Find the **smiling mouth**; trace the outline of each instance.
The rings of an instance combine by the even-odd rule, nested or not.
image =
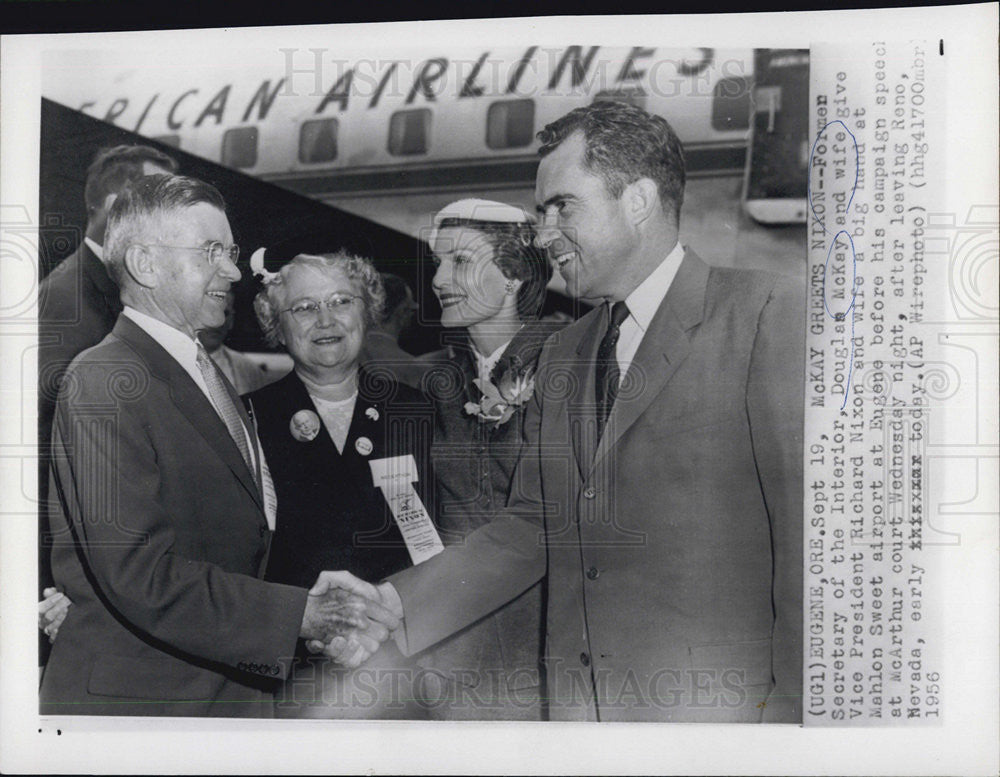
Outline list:
[[[335,336],[331,335],[313,339],[313,343],[321,345],[330,344],[335,344],[340,342],[344,338],[341,336]]]
[[[460,303],[466,298],[463,295],[447,294],[440,297],[440,303],[443,308],[451,307]]]
[[[562,268],[573,259],[577,258],[578,255],[576,251],[571,251],[555,257],[553,260],[558,268]]]
[[[211,290],[207,292],[207,295],[221,301],[225,302],[228,292],[224,291]]]

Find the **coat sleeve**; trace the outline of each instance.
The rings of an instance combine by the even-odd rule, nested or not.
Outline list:
[[[406,656],[421,651],[499,608],[525,591],[545,574],[546,561],[539,451],[541,411],[540,391],[536,390],[526,410],[521,455],[514,471],[508,504],[501,514],[465,537],[461,544],[451,545],[429,560],[386,578],[399,594],[403,606],[405,639],[399,641]],[[536,377],[536,387],[545,380],[544,351]]]
[[[230,572],[214,564],[182,556],[177,550],[172,511],[158,496],[164,475],[137,402],[118,403],[111,414],[101,410],[100,398],[106,397],[106,386],[97,388],[85,381],[75,385],[70,375],[57,407],[53,433],[54,457],[49,495],[51,513],[61,513],[69,525],[78,555],[96,595],[121,623],[147,640],[192,656],[238,668],[241,663],[267,664],[283,674],[294,651],[307,596],[306,589],[266,583],[250,575]],[[105,385],[113,380],[113,375],[104,374]],[[211,542],[210,527],[206,527],[206,542]],[[74,394],[71,410],[67,394]]]
[[[765,705],[763,719],[768,722],[800,722],[802,714],[802,631],[803,496],[802,487],[803,455],[805,295],[800,285],[783,278],[776,283],[761,314],[751,359],[747,403],[755,461],[770,522],[773,563],[772,597],[775,616],[772,637],[772,673],[776,683]]]

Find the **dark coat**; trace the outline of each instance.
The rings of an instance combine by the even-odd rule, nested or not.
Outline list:
[[[188,373],[147,333],[123,315],[110,335],[72,363],[57,408],[53,432],[54,455],[49,493],[55,579],[73,602],[46,667],[40,694],[42,714],[230,716],[271,716],[274,679],[284,677],[299,634],[307,590],[262,581],[270,536],[258,487],[218,413]]]
[[[295,372],[247,396],[274,483],[278,502],[277,522],[265,579],[309,588],[323,570],[346,570],[372,583],[413,563],[382,491],[374,486],[369,462],[384,457],[413,454],[420,479],[414,486],[430,512],[434,505],[426,498],[434,482],[429,462],[433,407],[418,391],[395,382],[382,371],[360,372],[358,396],[343,453],[339,453],[324,425],[312,440],[300,441],[291,435],[291,416],[304,409],[318,413],[305,387]],[[278,717],[413,719],[426,716],[413,683],[418,668],[400,654],[390,639],[364,667],[352,672],[310,655],[300,640],[290,680],[278,691],[276,710]],[[372,445],[367,456],[358,450],[359,439]]]
[[[425,494],[432,479],[429,463],[430,434],[434,410],[418,391],[362,371],[359,383],[359,393],[343,453],[339,453],[324,425],[311,441],[298,441],[291,435],[290,420],[297,411],[305,409],[318,413],[303,383],[294,372],[248,396],[278,498],[278,518],[265,579],[310,587],[322,570],[346,570],[366,580],[376,581],[413,563],[381,489],[374,488],[369,462],[383,457],[413,454],[421,477],[415,487]],[[370,454],[362,455],[356,447],[359,438],[365,438],[373,445]]]
[[[48,442],[55,405],[61,379],[73,358],[83,351],[99,343],[112,329],[122,309],[119,288],[109,276],[105,267],[84,242],[77,250],[61,262],[41,283],[39,289],[39,437],[41,442]]]
[[[52,585],[51,559],[48,546],[41,534],[47,524],[44,512],[48,484],[49,450],[53,415],[62,378],[71,361],[81,352],[99,343],[112,329],[122,308],[119,288],[109,276],[103,264],[85,243],[81,242],[76,251],[64,259],[41,283],[39,288],[38,411],[39,473],[39,499],[43,509],[40,518],[39,589]]]
[[[515,466],[521,453],[524,404],[505,423],[483,422],[465,410],[466,402],[478,403],[482,394],[473,382],[477,375],[476,360],[469,341],[449,346],[447,364],[437,366],[426,382],[433,392],[437,411],[432,454],[438,489],[438,522],[445,545],[461,544],[468,534],[497,517],[508,501]],[[442,706],[442,717],[539,719],[542,715],[540,665],[543,624],[543,588],[538,582],[508,604],[436,646],[423,662],[470,689],[467,693],[450,691],[460,702]],[[491,372],[491,382],[497,386],[504,374],[534,371],[543,343],[559,326],[530,321],[514,337]]]

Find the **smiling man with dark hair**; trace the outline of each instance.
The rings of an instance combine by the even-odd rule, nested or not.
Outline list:
[[[541,354],[525,425],[525,441],[505,514],[434,557],[373,587],[353,580],[352,590],[377,598],[405,619],[397,640],[411,651],[421,650],[504,604],[547,573],[546,660],[550,719],[741,722],[801,720],[802,452],[804,294],[789,279],[762,272],[711,267],[678,241],[685,175],[682,147],[666,120],[624,103],[602,102],[574,110],[538,133],[542,144],[535,196],[541,218],[537,240],[561,274],[571,295],[599,302],[593,311],[548,340]]]

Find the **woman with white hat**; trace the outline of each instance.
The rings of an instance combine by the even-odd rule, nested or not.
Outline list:
[[[493,520],[506,503],[519,453],[524,411],[534,389],[533,374],[542,345],[556,327],[538,321],[551,269],[545,256],[534,246],[534,220],[521,208],[494,201],[467,199],[453,203],[436,214],[429,242],[436,267],[432,286],[442,308],[441,325],[459,335],[450,339],[447,362],[427,376],[424,383],[437,408],[432,458],[438,487],[437,520],[444,545],[461,542],[471,531]],[[498,611],[433,648],[420,663],[434,670],[422,679],[420,690],[433,718],[543,720],[544,708],[541,698],[542,586],[538,583]]]

